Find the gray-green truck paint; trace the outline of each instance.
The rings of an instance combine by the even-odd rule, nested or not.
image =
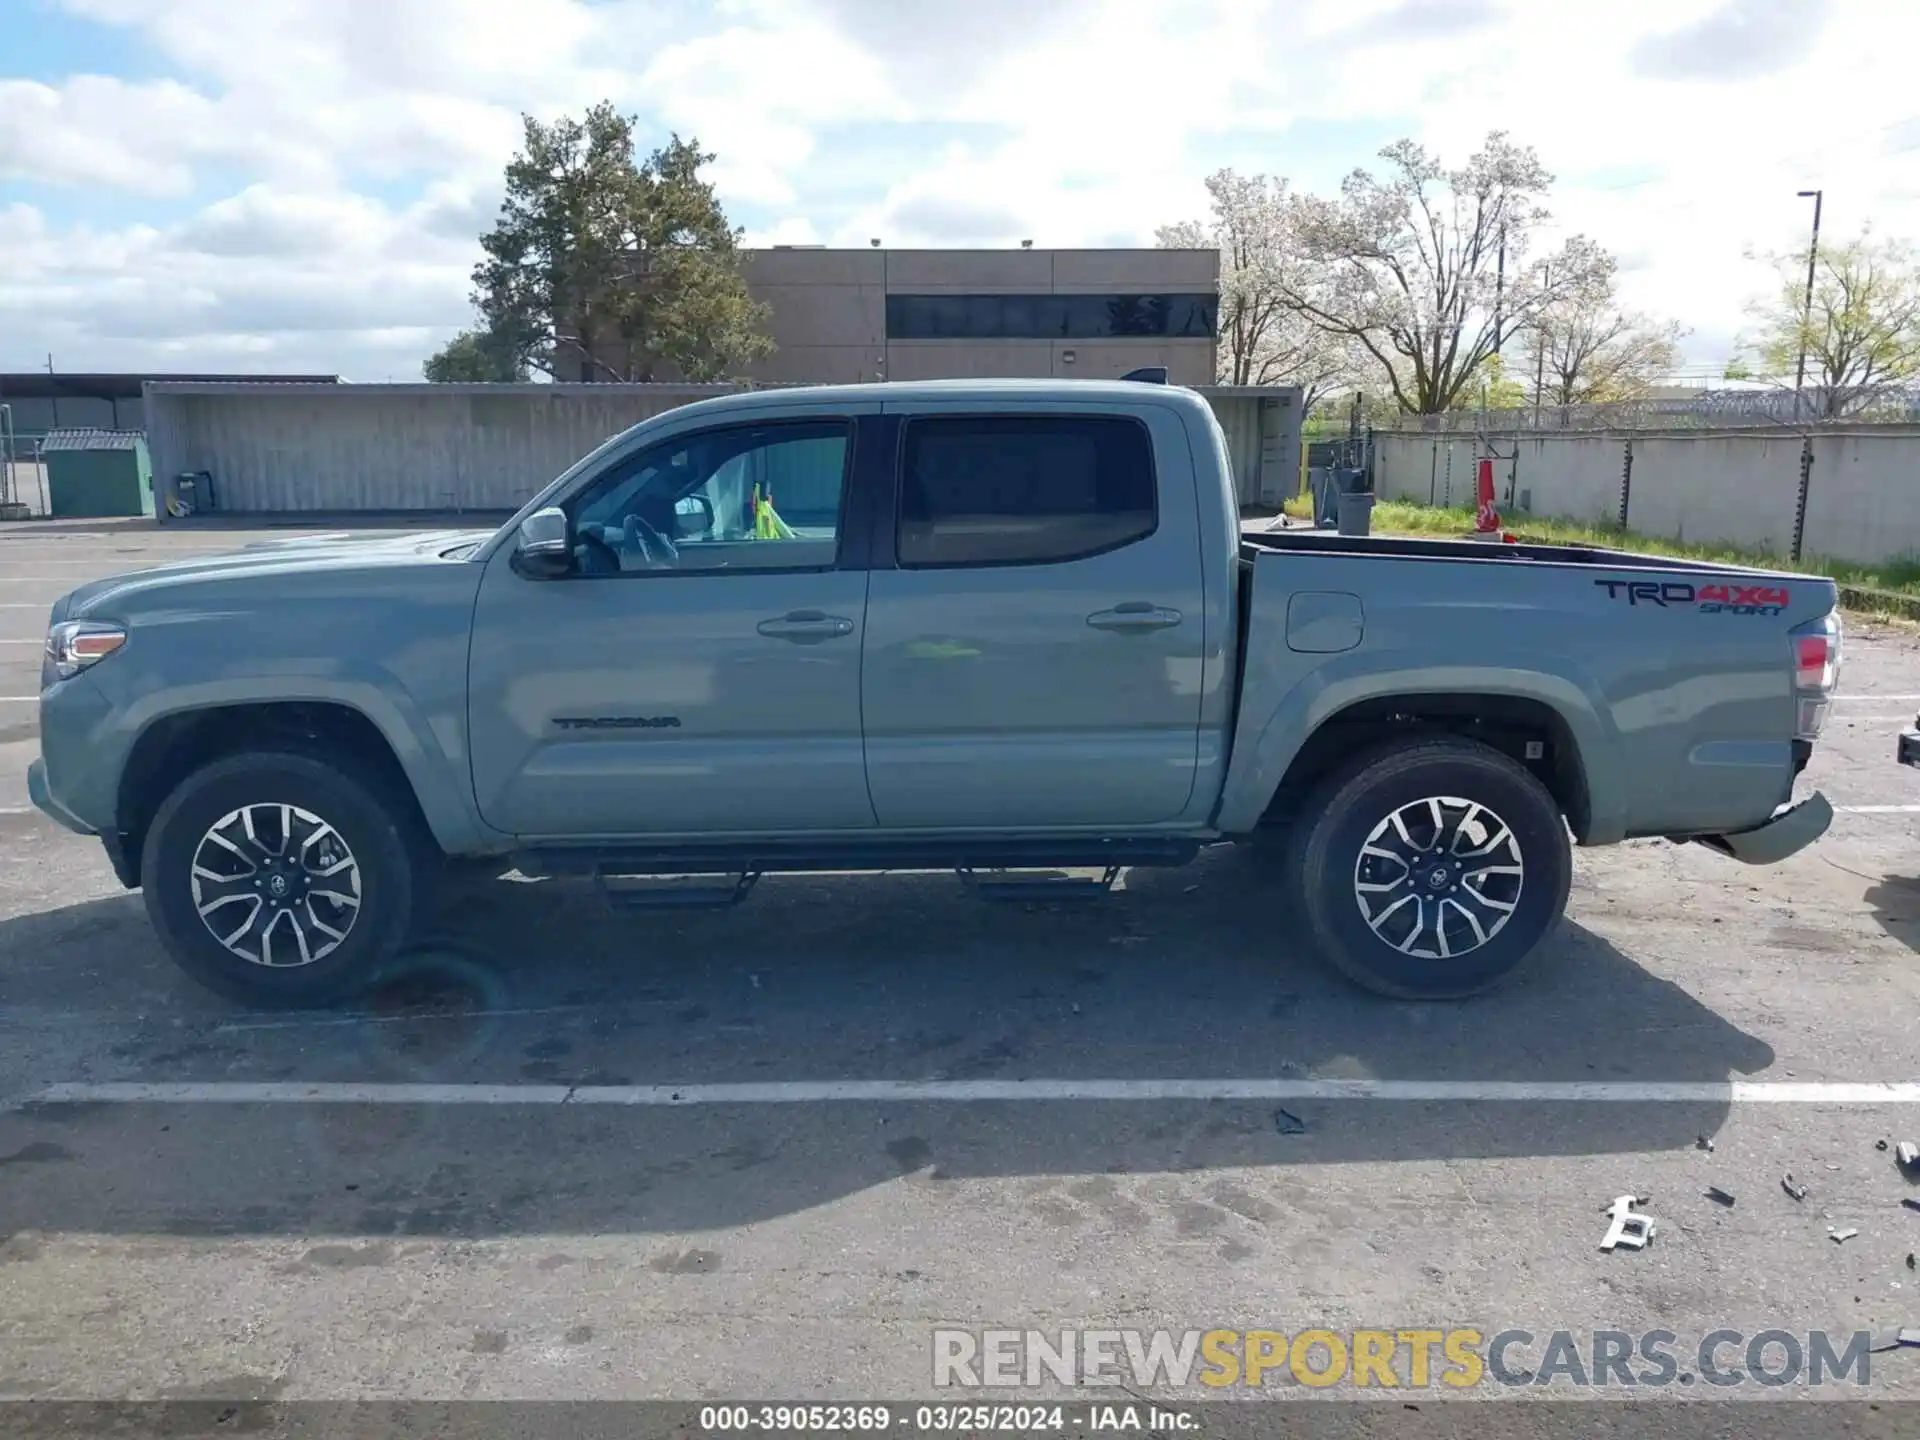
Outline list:
[[[1178,861],[1199,845],[1314,823],[1313,784],[1363,752],[1445,735],[1498,752],[1536,777],[1584,846],[1649,835],[1700,839],[1738,858],[1771,863],[1817,839],[1831,813],[1821,796],[1787,809],[1812,739],[1795,637],[1836,634],[1834,584],[1817,578],[1595,550],[1240,531],[1225,440],[1204,400],[1181,389],[1134,383],[1001,381],[871,385],[733,395],[676,408],[610,440],[547,487],[496,533],[304,537],[91,582],[59,600],[50,618],[124,632],[119,650],[63,679],[50,660],[41,702],[42,755],[29,776],[34,802],[70,829],[102,836],[125,884],[168,884],[142,868],[147,831],[171,789],[209,761],[260,747],[353,756],[445,855],[628,870],[826,868],[908,856],[963,865]],[[1156,514],[1149,534],[1063,563],[905,566],[896,557],[902,435],[919,421],[979,417],[1119,417],[1149,435]],[[712,435],[784,424],[844,437],[848,459],[837,537],[809,567],[591,574],[530,561],[549,525],[601,477],[644,456],[696,454]]]

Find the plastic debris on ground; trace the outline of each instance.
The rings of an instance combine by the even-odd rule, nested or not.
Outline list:
[[[1781,1184],[1783,1189],[1788,1196],[1796,1201],[1804,1201],[1809,1193],[1806,1186],[1796,1183],[1792,1174],[1788,1172],[1782,1179]]]
[[[1733,1207],[1736,1202],[1733,1194],[1716,1186],[1710,1186],[1705,1193],[1707,1198],[1727,1207]]]
[[[1828,1234],[1835,1243],[1842,1243],[1858,1235],[1859,1231],[1851,1226],[1841,1228],[1830,1228]]]
[[[1610,1225],[1600,1244],[1601,1250],[1610,1252],[1619,1246],[1637,1250],[1642,1249],[1652,1241],[1657,1231],[1656,1223],[1652,1217],[1636,1212],[1632,1207],[1649,1203],[1651,1197],[1626,1194],[1617,1197],[1602,1211],[1610,1217]]]
[[[1285,1109],[1276,1109],[1274,1116],[1277,1132],[1283,1135],[1297,1135],[1306,1133],[1306,1125],[1301,1119]]]

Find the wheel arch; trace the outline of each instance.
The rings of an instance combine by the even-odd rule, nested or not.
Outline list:
[[[179,710],[155,717],[141,729],[122,768],[116,796],[116,822],[124,855],[138,859],[147,829],[163,802],[186,776],[219,759],[251,750],[286,750],[334,760],[360,770],[394,803],[404,808],[406,821],[444,851],[462,831],[461,815],[435,814],[387,733],[362,710],[343,702],[320,700],[279,700],[212,705]]]
[[[1357,753],[1402,737],[1409,741],[1433,734],[1452,734],[1486,743],[1522,764],[1543,781],[1581,844],[1610,843],[1624,833],[1624,817],[1618,813],[1617,746],[1611,726],[1586,694],[1571,682],[1551,676],[1502,674],[1480,677],[1480,683],[1424,688],[1322,684],[1284,702],[1257,737],[1245,781],[1223,801],[1219,827],[1230,834],[1290,823],[1321,777]]]

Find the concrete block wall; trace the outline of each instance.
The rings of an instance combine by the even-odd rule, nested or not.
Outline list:
[[[1489,436],[1496,450],[1517,460],[1496,460],[1496,485],[1504,508],[1510,482],[1516,498],[1534,516],[1592,523],[1618,521],[1623,467],[1629,446],[1633,455],[1626,524],[1633,533],[1702,545],[1718,543],[1779,555],[1791,554],[1801,475],[1802,435],[1781,428],[1758,431],[1598,433]],[[1920,426],[1863,426],[1856,430],[1814,433],[1802,553],[1866,564],[1920,553]],[[1376,488],[1384,499],[1447,504],[1447,458],[1452,457],[1452,504],[1472,504],[1473,465],[1484,446],[1471,434],[1398,432],[1376,435]]]
[[[1781,554],[1790,552],[1798,487],[1801,440],[1797,433],[1766,434],[1635,435],[1632,440],[1634,458],[1628,527],[1636,532],[1680,541],[1727,544]]]

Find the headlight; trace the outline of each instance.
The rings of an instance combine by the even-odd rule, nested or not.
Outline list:
[[[126,631],[120,626],[92,621],[64,621],[51,626],[46,642],[43,682],[50,684],[53,680],[69,678],[121,648],[127,640]]]

